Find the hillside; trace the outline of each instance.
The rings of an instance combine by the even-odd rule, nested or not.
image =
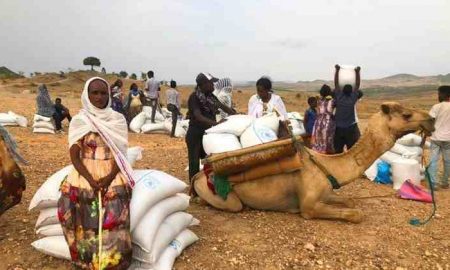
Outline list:
[[[395,88],[400,87],[409,87],[432,86],[436,86],[450,83],[450,73],[446,75],[428,76],[419,76],[411,74],[398,74],[382,78],[376,79],[362,80],[362,88],[380,88],[391,87]],[[298,81],[295,85],[305,91],[315,91],[319,89],[323,84],[327,84],[331,86],[334,84],[332,80],[315,80],[313,81]]]
[[[24,77],[12,71],[6,67],[2,66],[1,68],[0,66],[0,79],[13,79],[22,78]]]
[[[450,73],[449,73],[445,75],[439,75],[437,76],[438,80],[442,83],[450,83]]]
[[[409,74],[397,74],[395,75],[394,75],[383,78],[383,80],[395,80],[408,81],[418,79],[421,77],[415,75]]]

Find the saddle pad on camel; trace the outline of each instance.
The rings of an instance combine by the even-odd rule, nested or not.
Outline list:
[[[217,154],[212,154],[206,158],[206,163],[210,165],[215,174],[228,176],[242,172],[259,165],[278,160],[293,155],[297,152],[292,140],[293,139],[285,139],[283,140],[279,140],[238,150]],[[295,138],[300,141],[303,139],[299,136]]]
[[[302,165],[302,161],[299,154],[294,154],[294,155],[277,160],[268,162],[251,168],[243,172],[227,176],[217,174],[212,170],[211,166],[205,165],[204,172],[207,177],[207,183],[208,187],[213,193],[218,195],[225,199],[226,199],[228,194],[232,189],[231,185],[257,179],[264,177],[296,171],[301,169]]]

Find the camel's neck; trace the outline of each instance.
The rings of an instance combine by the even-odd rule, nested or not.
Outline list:
[[[318,154],[314,154],[316,158],[338,181],[341,186],[343,186],[357,179],[372,165],[374,161],[393,146],[395,142],[395,138],[390,134],[388,128],[382,125],[378,126],[369,126],[356,144],[348,151],[342,154],[327,156]]]

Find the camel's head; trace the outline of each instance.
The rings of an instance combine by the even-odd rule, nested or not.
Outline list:
[[[416,131],[424,131],[427,136],[431,135],[431,132],[434,131],[434,119],[425,111],[403,107],[403,106],[396,102],[386,102],[381,105],[381,113],[385,120],[391,134],[397,139],[409,133],[412,133]]]

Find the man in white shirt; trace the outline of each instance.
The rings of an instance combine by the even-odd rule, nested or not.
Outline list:
[[[154,77],[154,72],[149,70],[147,74],[148,78],[145,84],[145,89],[144,93],[146,96],[150,101],[150,106],[152,106],[152,110],[151,121],[153,123],[155,123],[155,119],[156,109],[158,104],[158,100],[160,88],[160,83]]]
[[[450,86],[439,86],[438,91],[439,103],[433,106],[429,113],[435,120],[435,130],[431,137],[431,157],[429,167],[430,176],[434,187],[438,188],[449,189],[450,161]],[[444,170],[443,177],[439,185],[437,179],[438,162],[442,153],[444,164]]]
[[[178,119],[178,117],[181,113],[180,112],[180,100],[179,93],[176,89],[177,86],[176,81],[171,80],[170,85],[171,89],[170,87],[166,92],[166,104],[167,108],[172,114],[172,124],[171,137],[175,137],[175,132]]]

